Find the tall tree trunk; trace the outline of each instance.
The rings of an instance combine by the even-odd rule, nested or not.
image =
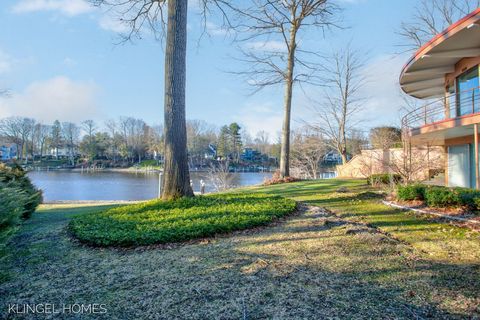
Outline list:
[[[348,79],[347,79],[344,93],[342,110],[341,127],[340,125],[341,133],[341,142],[342,140],[341,148],[340,152],[342,160],[342,164],[346,164],[347,160],[347,149],[346,130],[346,126],[348,107],[348,101],[349,83]]]
[[[342,164],[346,164],[347,162],[347,153],[345,148],[343,147],[342,146],[341,154]]]
[[[24,139],[22,136],[21,143],[20,158],[20,162],[23,161],[24,157],[24,153],[25,145]]]
[[[288,61],[287,70],[285,91],[284,102],[284,115],[282,133],[281,147],[280,164],[280,174],[281,178],[289,176],[289,169],[290,147],[290,131],[291,109],[292,102],[293,84],[293,75],[295,59],[296,41],[296,31],[294,25],[290,33],[290,39],[288,57]]]
[[[168,0],[168,21],[165,60],[165,97],[164,101],[165,149],[164,178],[163,180],[162,199],[171,199],[186,196],[193,196],[193,192],[190,184],[187,150],[185,106],[186,64],[187,16],[187,6],[188,0]]]

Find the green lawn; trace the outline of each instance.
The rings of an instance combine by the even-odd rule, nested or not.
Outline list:
[[[311,181],[257,188],[251,191],[281,195],[313,205],[327,208],[337,213],[339,217],[354,221],[359,221],[370,224],[389,234],[395,238],[406,242],[421,252],[427,252],[430,258],[450,260],[454,257],[457,262],[480,262],[480,233],[464,228],[456,227],[424,216],[385,206],[379,201],[382,197],[377,191],[366,185],[364,180],[344,179],[333,179],[331,180]],[[346,187],[350,192],[342,193],[335,192],[341,187]]]
[[[299,214],[267,227],[220,236],[186,244],[132,249],[96,248],[82,245],[70,238],[67,227],[73,217],[103,211],[108,207],[52,205],[42,207],[19,230],[6,247],[12,253],[1,267],[10,277],[0,284],[1,303],[105,303],[109,319],[151,318],[162,319],[458,319],[480,318],[480,239],[478,233],[395,210],[378,203],[378,196],[359,180],[323,180],[253,188],[242,192],[283,195],[309,203]],[[346,186],[350,192],[335,193],[340,186]],[[6,317],[6,307],[1,305],[1,317]],[[333,215],[318,207],[326,207],[337,214]],[[59,318],[70,319],[72,315],[59,315]]]

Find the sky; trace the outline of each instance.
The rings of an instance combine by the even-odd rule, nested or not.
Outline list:
[[[93,7],[83,0],[2,0],[0,4],[0,88],[8,88],[10,95],[0,99],[0,118],[11,116],[28,116],[48,124],[55,120],[79,122],[90,118],[101,124],[108,119],[126,116],[141,118],[151,124],[163,123],[163,76],[164,54],[162,42],[156,40],[147,29],[141,39],[120,44],[119,32],[126,31],[111,11]],[[219,26],[217,18],[213,14],[207,22],[208,36],[202,35],[202,22],[194,3],[189,8],[187,70],[187,118],[204,120],[218,127],[236,121],[253,137],[260,130],[266,130],[272,138],[278,136],[283,115],[283,86],[272,87],[254,95],[246,80],[229,71],[245,70],[249,66],[236,59],[238,48]],[[364,99],[364,110],[361,115],[363,129],[381,125],[399,125],[402,103],[397,77],[410,54],[400,54],[402,40],[396,33],[402,21],[408,20],[414,10],[415,0],[390,1],[384,0],[337,0],[344,9],[342,23],[346,28],[323,33],[313,29],[302,34],[301,44],[319,53],[326,54],[344,48],[347,44],[366,54],[366,63],[360,72],[368,79],[360,93]],[[303,90],[295,88],[292,109],[293,126],[300,126],[303,120],[312,119],[311,107],[322,93],[322,88],[309,86]],[[259,44],[253,42],[240,44],[251,47]]]

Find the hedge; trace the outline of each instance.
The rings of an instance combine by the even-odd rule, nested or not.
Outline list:
[[[413,184],[409,185],[404,185],[406,186],[401,185],[397,187],[397,198],[400,200],[406,201],[419,200],[424,200],[425,196],[425,192],[426,186],[419,184]]]
[[[480,191],[475,189],[457,187],[453,188],[438,186],[430,186],[419,184],[410,184],[412,185],[398,186],[397,189],[397,199],[405,201],[420,200],[424,200],[426,205],[433,207],[443,208],[446,207],[465,207],[471,210],[480,210]]]
[[[425,189],[425,201],[428,206],[433,207],[440,207],[438,208],[447,207],[458,207],[463,205],[462,200],[459,193],[455,190],[450,188],[440,187],[430,187]]]

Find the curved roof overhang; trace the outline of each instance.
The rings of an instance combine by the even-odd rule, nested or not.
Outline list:
[[[404,92],[414,97],[422,99],[436,97],[444,94],[445,90],[445,75],[454,71],[456,63],[463,58],[480,56],[480,8],[477,9],[455,23],[439,34],[419,49],[403,68],[400,77],[400,84]]]

